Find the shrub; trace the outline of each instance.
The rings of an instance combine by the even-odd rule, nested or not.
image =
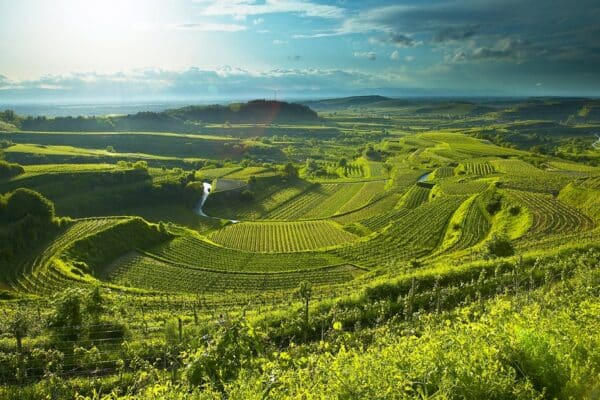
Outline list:
[[[223,321],[213,338],[206,338],[206,344],[188,358],[186,374],[188,380],[192,385],[205,386],[211,386],[224,392],[225,384],[235,379],[240,369],[250,367],[254,357],[258,355],[262,348],[262,344],[259,337],[253,328],[241,320]]]
[[[506,257],[514,255],[515,251],[512,243],[507,237],[494,235],[491,240],[487,244],[487,251],[489,255],[497,257]]]
[[[54,204],[49,200],[36,191],[24,188],[19,188],[9,194],[6,203],[6,212],[8,221],[11,222],[17,221],[29,215],[36,217],[43,221],[50,221],[54,218],[55,214]]]
[[[69,289],[54,299],[54,310],[49,320],[49,327],[53,330],[58,341],[75,341],[79,339],[82,331],[82,315],[81,310],[82,294],[79,290]]]
[[[486,210],[487,210],[489,214],[493,215],[500,210],[501,206],[501,195],[497,193],[494,193],[488,201],[486,205]]]
[[[511,215],[515,216],[519,214],[521,210],[519,206],[513,205],[514,206],[510,206],[508,210]]]

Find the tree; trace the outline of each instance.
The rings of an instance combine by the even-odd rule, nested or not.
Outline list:
[[[29,331],[30,323],[26,313],[22,310],[18,310],[9,321],[5,325],[0,328],[5,331],[13,335],[16,341],[17,351],[17,378],[20,382],[24,375],[23,360],[23,350],[22,341]]]
[[[5,330],[14,336],[16,340],[17,349],[20,354],[22,350],[22,339],[27,335],[29,328],[30,322],[28,319],[26,314],[22,310],[18,310],[8,322],[5,328]]]
[[[343,168],[347,166],[347,162],[346,158],[341,158],[338,162],[338,167],[339,167]]]
[[[54,218],[55,214],[54,204],[49,200],[36,191],[24,188],[19,188],[10,193],[7,199],[6,207],[7,219],[10,221],[17,221],[26,216],[29,215],[36,217],[43,221],[50,221]]]
[[[249,177],[248,182],[248,187],[252,188],[256,185],[257,181],[257,180],[256,176],[253,175]]]
[[[293,164],[289,162],[285,164],[283,171],[285,177],[291,179],[297,178],[298,176],[298,172],[297,168],[293,166]]]
[[[363,154],[366,158],[371,160],[378,161],[381,159],[381,153],[378,151],[374,149],[373,145],[369,144],[365,149]]]

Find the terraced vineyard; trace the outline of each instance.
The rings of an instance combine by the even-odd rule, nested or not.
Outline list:
[[[458,239],[447,251],[462,250],[474,246],[484,240],[488,234],[491,228],[491,224],[487,217],[482,205],[477,197],[474,197],[469,203],[463,219],[460,224],[460,233]],[[452,226],[448,229],[455,229]]]
[[[155,258],[159,258],[187,265],[191,268],[202,268],[230,272],[266,272],[299,271],[306,269],[323,267],[342,263],[343,260],[331,254],[320,252],[304,252],[280,254],[245,252],[216,246],[192,235],[184,235],[176,238],[149,251],[148,254]]]
[[[491,161],[495,168],[504,174],[501,178],[502,184],[505,187],[525,191],[530,191],[543,192],[555,194],[559,192],[574,177],[568,173],[559,171],[545,171],[535,167],[529,163],[516,159],[508,159],[506,160],[495,160]]]
[[[383,233],[367,242],[361,242],[334,250],[334,253],[348,260],[355,260],[361,266],[369,267],[408,260],[422,256],[431,252],[440,244],[448,222],[454,212],[465,198],[461,196],[451,196],[441,199],[437,199],[409,211],[405,210],[400,210],[387,218],[391,223]]]
[[[339,190],[347,187],[342,184],[320,184],[303,193],[302,196],[298,196],[293,198],[289,201],[282,204],[267,214],[267,219],[286,219],[291,220],[303,218],[309,213],[316,213],[320,209],[320,205],[325,201],[329,199]],[[351,185],[350,189],[356,189],[355,185]]]
[[[443,193],[449,195],[459,195],[464,194],[468,195],[480,193],[486,190],[492,183],[492,181],[483,179],[471,180],[467,180],[463,178],[454,179],[442,182],[437,185]]]
[[[368,205],[352,212],[347,213],[343,215],[336,216],[331,219],[343,225],[366,220],[388,212],[396,206],[399,201],[401,196],[398,194],[389,194],[374,201]]]
[[[594,225],[593,221],[587,216],[548,195],[536,193],[514,190],[506,190],[506,193],[519,204],[525,207],[531,212],[533,220],[531,227],[524,237],[531,239],[546,237],[559,234],[564,234],[591,229]]]
[[[340,184],[338,188],[333,192],[327,198],[322,200],[319,205],[311,209],[307,209],[302,218],[317,218],[330,216],[340,212],[339,210],[342,208],[357,195],[364,185],[363,183],[352,183],[350,184]]]
[[[356,240],[356,236],[341,229],[333,223],[326,221],[303,221],[297,222],[242,223],[230,225],[212,234],[210,238],[217,243],[229,248],[254,252],[290,252],[311,250],[343,244]]]
[[[431,192],[430,188],[418,185],[414,185],[416,186],[411,187],[403,198],[401,203],[403,207],[410,208],[410,209],[415,208],[428,201],[429,196]]]
[[[336,214],[343,214],[360,208],[372,202],[375,198],[383,193],[386,181],[375,181],[363,183],[359,189],[354,196],[353,196],[340,207],[337,209]]]
[[[454,167],[447,166],[445,167],[441,167],[437,169],[433,172],[433,175],[434,179],[441,179],[450,177],[454,176]]]
[[[11,280],[11,284],[13,289],[29,293],[42,294],[52,293],[63,288],[76,284],[72,276],[67,276],[66,271],[58,270],[52,261],[57,256],[75,241],[84,237],[92,235],[118,223],[126,221],[128,219],[114,218],[94,218],[92,219],[83,219],[75,221],[62,233],[57,236],[45,249],[32,260],[28,260],[22,265],[22,269],[16,270]]]
[[[467,174],[478,175],[482,176],[485,175],[493,174],[495,171],[494,167],[488,162],[466,162],[464,164],[465,170]]]
[[[272,273],[264,273],[232,272],[195,268],[191,268],[184,264],[178,264],[165,261],[133,252],[117,260],[111,267],[109,281],[120,285],[137,287],[150,290],[157,290],[171,292],[183,291],[192,293],[217,292],[248,292],[272,290],[284,290],[296,288],[301,281],[308,281],[315,285],[329,285],[343,283],[351,280],[362,273],[361,269],[348,264],[315,268],[299,271]]]

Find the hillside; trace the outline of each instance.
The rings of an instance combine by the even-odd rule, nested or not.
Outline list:
[[[453,100],[411,101],[372,97],[328,101],[334,108],[315,117],[305,106],[281,106],[280,118],[296,118],[297,124],[254,125],[248,120],[278,119],[271,112],[280,103],[254,102],[233,106],[186,107],[161,113],[124,117],[154,132],[1,132],[0,170],[0,314],[0,398],[97,398],[100,391],[115,399],[211,398],[416,398],[594,398],[600,391],[598,337],[600,230],[600,156],[592,145],[598,125],[560,122],[562,109],[542,107],[540,120],[508,121],[501,111],[516,105]],[[159,131],[175,120],[199,130],[193,134]],[[225,123],[209,122],[205,118],[230,119]],[[20,118],[8,112],[11,122]]]

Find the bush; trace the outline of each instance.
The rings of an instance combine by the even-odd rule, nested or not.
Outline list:
[[[514,205],[510,207],[509,208],[508,210],[511,215],[515,216],[519,214],[521,210],[519,206]]]
[[[497,193],[494,193],[488,201],[486,205],[486,210],[487,210],[489,214],[493,215],[500,210],[501,206],[501,195]]]
[[[61,295],[54,299],[54,310],[49,320],[49,327],[53,330],[58,341],[75,341],[79,339],[81,334],[83,320],[81,311],[82,293],[78,290],[68,289]]]
[[[240,369],[249,367],[262,348],[262,344],[253,328],[241,320],[233,321],[223,321],[214,337],[206,339],[206,345],[190,356],[187,362],[187,368],[186,375],[188,380],[192,385],[205,386],[211,386],[223,392],[226,384],[236,378]]]
[[[513,243],[506,237],[494,235],[491,240],[487,244],[487,251],[489,255],[497,257],[507,257],[515,254]]]
[[[51,221],[55,215],[54,204],[49,200],[36,191],[24,188],[19,188],[9,194],[6,201],[6,219],[10,222],[15,222],[29,215],[39,218],[42,221]]]

